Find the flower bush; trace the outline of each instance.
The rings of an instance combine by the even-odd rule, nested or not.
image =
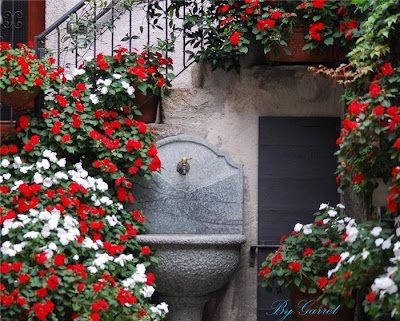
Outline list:
[[[161,165],[154,142],[154,132],[145,124],[135,120],[135,90],[141,90],[163,95],[168,91],[169,79],[160,84],[162,66],[172,63],[156,53],[128,53],[120,47],[112,57],[100,54],[78,69],[67,71],[61,68],[55,71],[51,87],[46,90],[42,118],[38,119],[29,114],[21,115],[17,122],[14,135],[0,147],[2,158],[0,165],[0,222],[2,237],[1,250],[2,256],[0,294],[2,318],[6,320],[162,320],[169,309],[165,303],[154,305],[149,301],[155,289],[153,273],[148,272],[149,265],[157,263],[150,248],[137,244],[136,235],[144,231],[145,217],[140,211],[127,212],[123,204],[134,202],[132,190],[136,176],[151,177],[151,172],[160,170]]]
[[[0,88],[9,92],[16,90],[24,90],[33,91],[34,88],[47,88],[52,78],[56,78],[56,72],[49,70],[51,65],[55,62],[53,58],[47,59],[38,59],[38,58],[33,48],[34,43],[30,42],[26,45],[22,44],[18,44],[17,48],[12,48],[10,44],[6,42],[0,42]]]
[[[340,147],[338,154],[338,175],[337,180],[342,191],[350,186],[367,200],[371,199],[372,192],[376,188],[378,179],[382,179],[390,185],[387,200],[387,207],[390,213],[396,213],[400,199],[399,194],[400,171],[399,156],[400,146],[399,133],[400,117],[398,108],[400,77],[397,66],[398,62],[398,54],[399,6],[397,1],[393,0],[386,1],[382,0],[374,1],[365,0],[357,2],[359,10],[366,16],[360,26],[360,37],[354,50],[349,53],[349,64],[341,66],[335,70],[323,68],[313,70],[337,79],[339,83],[345,86],[345,91],[343,98],[348,106],[341,134],[337,142]],[[367,208],[372,204],[368,203]]]
[[[342,205],[339,204],[336,208],[331,207],[326,204],[321,204],[320,211],[315,214],[315,221],[311,224],[303,225],[299,223],[295,226],[293,232],[287,237],[281,237],[282,246],[274,253],[269,254],[266,260],[262,265],[262,269],[259,274],[262,278],[262,285],[270,291],[276,282],[279,286],[292,287],[298,287],[302,292],[312,294],[318,292],[323,278],[336,262],[340,261],[340,255],[344,250],[346,244],[343,235],[337,232],[340,226],[344,226],[344,222],[355,222],[349,218],[345,218],[340,212]]]
[[[313,50],[317,48],[325,48],[333,45],[348,48],[353,46],[353,42],[359,35],[358,17],[355,13],[355,7],[350,1],[344,0],[337,1],[323,0],[288,1],[246,0],[242,2],[231,0],[227,1],[209,1],[204,4],[199,4],[195,2],[179,1],[172,3],[172,10],[178,11],[183,5],[188,12],[184,21],[184,31],[190,45],[200,50],[191,52],[192,57],[198,61],[207,60],[211,62],[214,69],[227,66],[231,68],[238,65],[240,56],[248,52],[250,43],[255,39],[261,43],[265,53],[273,51],[279,56],[281,49],[290,54],[287,45],[295,27],[301,27],[306,28],[305,40],[306,44],[303,50]]]

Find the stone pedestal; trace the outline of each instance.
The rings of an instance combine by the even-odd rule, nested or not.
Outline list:
[[[169,306],[169,312],[166,321],[202,321],[202,317],[205,304],[208,302],[209,298],[208,296],[194,297],[184,297],[176,296],[178,297],[162,296],[157,296],[157,300],[158,299],[163,302],[168,302]]]

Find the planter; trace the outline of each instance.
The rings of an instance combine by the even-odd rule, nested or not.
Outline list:
[[[322,305],[317,299],[323,293],[319,291],[314,294],[310,294],[301,292],[296,286],[291,289],[290,296],[291,308],[293,312],[292,315],[292,321],[354,321],[354,310],[349,310],[342,306],[335,307],[334,309],[330,309]]]
[[[13,108],[14,112],[20,111],[28,107],[33,107],[33,101],[38,94],[40,89],[39,87],[35,87],[32,92],[25,90],[16,90],[16,89],[12,92],[8,92],[5,90],[0,90],[0,102],[5,105]]]
[[[276,56],[273,49],[266,55],[267,60],[271,62],[292,63],[325,63],[336,62],[345,60],[345,52],[341,49],[334,46],[330,46],[323,49],[316,49],[310,52],[301,49],[306,45],[306,40],[303,38],[308,34],[308,30],[305,28],[295,28],[291,37],[288,41],[288,45],[287,47],[290,51],[292,55],[287,55],[281,47],[278,48],[279,54],[280,55]]]
[[[135,88],[135,97],[132,101],[139,106],[138,110],[140,111],[142,115],[135,115],[134,118],[139,121],[146,123],[154,123],[156,119],[157,111],[160,99],[159,96],[157,96],[148,91],[147,95],[143,94],[138,88]]]

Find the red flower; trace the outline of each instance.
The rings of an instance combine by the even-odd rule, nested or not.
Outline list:
[[[355,99],[350,103],[349,108],[349,115],[351,116],[355,115],[359,115],[361,112],[365,112],[368,107],[368,103],[366,103],[360,104],[358,100],[359,99]]]
[[[373,109],[373,113],[377,116],[380,116],[384,114],[384,110],[385,111],[383,106],[380,105],[378,106]]]
[[[302,9],[306,8],[307,4],[305,1],[304,3],[300,4],[299,7],[301,9]]]
[[[304,256],[311,256],[313,254],[313,250],[310,248],[306,248],[304,254]]]
[[[54,303],[50,301],[47,301],[43,304],[39,303],[35,303],[33,306],[33,309],[36,315],[39,320],[44,320],[48,317],[46,316],[52,312],[53,312],[54,308]]]
[[[3,145],[2,147],[1,145],[0,151],[2,155],[7,155],[9,151],[8,146]]]
[[[371,291],[368,295],[367,294],[366,300],[371,303],[374,301],[376,295],[375,293]]]
[[[21,284],[25,284],[26,283],[31,279],[29,275],[27,274],[22,274],[20,275],[19,275],[18,279]]]
[[[13,271],[17,273],[20,271],[23,265],[23,263],[21,262],[16,262],[11,264],[13,265],[11,266]]]
[[[17,77],[17,81],[21,83],[22,84],[24,84],[26,82],[26,78],[22,75],[21,75]]]
[[[272,19],[276,20],[282,18],[282,13],[278,11],[274,11],[271,16]]]
[[[293,263],[289,263],[288,266],[289,270],[292,272],[296,272],[300,270],[301,266],[302,265],[298,262],[291,262]]]
[[[282,254],[276,254],[272,259],[271,261],[272,265],[275,265],[278,261],[283,259],[283,258]]]
[[[164,86],[165,82],[165,81],[164,77],[160,77],[157,83],[157,86],[160,87]]]
[[[35,260],[36,260],[38,264],[43,264],[47,261],[46,254],[47,253],[36,253],[35,256]]]
[[[22,129],[26,129],[29,125],[29,121],[28,117],[23,115],[23,117],[22,115],[19,119],[20,126]]]
[[[321,289],[327,285],[328,284],[328,280],[326,278],[322,277],[320,279],[319,278],[317,282],[319,285],[320,289]]]
[[[47,280],[47,284],[50,290],[53,290],[57,288],[59,284],[59,280],[57,276],[53,275]]]
[[[381,70],[384,75],[391,75],[393,74],[393,70],[392,66],[390,62],[389,62],[382,65]]]
[[[260,271],[258,274],[258,275],[263,277],[264,278],[270,273],[271,269],[271,268],[267,266],[265,267],[261,270]]]
[[[43,84],[43,80],[39,78],[36,78],[34,81],[37,86],[41,86]]]
[[[150,248],[146,246],[142,246],[141,251],[143,254],[148,255],[151,253],[151,249]]]
[[[370,86],[369,91],[371,97],[374,98],[380,94],[381,90],[381,89],[377,82],[373,82]]]
[[[70,134],[67,134],[62,136],[62,141],[65,143],[69,141],[70,141],[71,137]]]
[[[65,264],[65,256],[61,254],[57,254],[55,257],[54,262],[55,265],[60,266],[64,266]]]
[[[11,264],[6,262],[3,262],[0,267],[0,273],[3,274],[8,274],[11,269]]]
[[[154,281],[155,281],[155,277],[153,273],[148,273],[147,275],[147,279],[146,284],[150,286],[153,285]]]
[[[36,291],[36,295],[40,298],[42,298],[46,297],[48,293],[47,294],[47,289],[43,287],[42,288]]]
[[[327,0],[311,0],[312,6],[316,8],[322,8],[324,5],[326,1]]]
[[[78,83],[76,86],[76,88],[80,91],[82,91],[86,89],[86,85],[82,83]]]
[[[9,146],[9,152],[13,153],[13,154],[17,153],[18,149],[16,145],[13,145]]]
[[[78,292],[82,292],[83,291],[85,287],[84,283],[79,283],[77,286],[77,290]]]
[[[392,106],[387,109],[387,114],[393,117],[397,115],[399,112],[399,110],[397,106]]]
[[[100,319],[100,315],[97,313],[92,313],[90,316],[91,320],[94,321],[99,321]]]
[[[341,257],[341,255],[339,254],[337,255],[333,255],[328,257],[328,263],[331,264],[335,263],[340,261]]]
[[[230,41],[232,45],[236,45],[240,42],[240,38],[241,34],[238,32],[233,32],[233,33],[230,38]]]
[[[346,131],[350,132],[354,129],[357,129],[359,125],[357,122],[351,121],[348,119],[344,119],[342,123],[345,130]]]
[[[400,138],[399,138],[395,141],[394,145],[395,149],[400,150]]]
[[[56,95],[55,98],[59,103],[61,107],[66,107],[66,106],[68,103],[66,99],[62,96],[60,95]]]

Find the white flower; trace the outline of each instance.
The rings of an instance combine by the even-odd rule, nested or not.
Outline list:
[[[56,244],[53,242],[52,242],[47,246],[50,250],[54,251],[58,251],[56,250],[58,249]]]
[[[327,207],[330,205],[326,203],[322,203],[319,208],[319,210],[323,210],[327,208]]]
[[[11,174],[9,173],[5,173],[7,174],[3,174],[4,181],[5,180],[7,180],[11,178]]]
[[[129,86],[127,89],[128,96],[129,95],[133,95],[135,91],[135,88],[133,86]]]
[[[98,269],[96,267],[92,266],[91,266],[89,267],[88,268],[89,272],[93,273],[93,274],[97,273]]]
[[[118,80],[121,79],[122,76],[119,74],[113,74],[113,77]]]
[[[75,260],[79,260],[79,254],[78,256],[77,254],[73,256],[74,261]]]
[[[382,238],[379,238],[375,240],[375,245],[378,247],[380,247],[384,241]]]
[[[40,184],[43,183],[43,178],[41,174],[37,172],[36,172],[33,177],[33,179],[36,184]]]
[[[101,253],[103,254],[96,253],[96,257],[94,261],[93,259],[93,264],[103,270],[106,268],[105,265],[108,262],[110,262],[114,260],[112,256],[111,256],[106,253]]]
[[[398,290],[397,286],[396,285],[393,280],[389,277],[385,276],[386,277],[383,277],[375,279],[375,280],[371,287],[372,291],[377,292],[380,290],[384,290],[388,292],[386,293],[392,294],[397,292]]]
[[[143,287],[140,291],[141,294],[146,298],[150,298],[153,294],[155,290],[154,287],[150,286],[147,286],[147,285]]]
[[[14,161],[13,166],[16,170],[18,168],[22,165],[22,161],[20,157],[18,156],[14,158]]]
[[[104,95],[108,93],[108,88],[106,87],[102,87],[100,92],[102,92],[100,93]]]
[[[341,209],[345,209],[345,206],[344,205],[339,203],[339,204],[336,205],[336,207]]]
[[[39,233],[35,231],[30,231],[23,235],[23,238],[29,238],[34,239],[38,237],[39,235]]]
[[[383,242],[382,245],[382,249],[385,250],[390,248],[391,246],[391,238],[389,238]]]
[[[312,233],[312,231],[311,224],[307,224],[309,225],[305,225],[303,228],[303,231],[304,235],[308,235]]]
[[[121,267],[124,267],[126,261],[132,261],[134,258],[132,254],[127,254],[129,255],[123,254],[120,255],[120,256],[114,259],[114,262],[118,264],[120,264]]]
[[[47,188],[50,188],[53,184],[52,179],[50,177],[46,177],[43,182],[43,186]]]
[[[105,218],[110,226],[112,226],[112,227],[118,224],[121,224],[115,215],[111,215],[113,216],[106,216]]]
[[[104,80],[100,78],[100,80],[99,78],[96,82],[96,85],[99,85],[104,83]]]
[[[380,227],[375,227],[371,230],[371,234],[376,237],[378,237],[380,234],[382,230],[382,228]]]
[[[3,159],[1,162],[1,166],[5,168],[6,168],[10,165],[10,161],[7,159]]]
[[[295,233],[296,232],[299,232],[303,227],[303,225],[299,223],[297,223],[294,228]]]
[[[335,217],[337,215],[337,211],[333,210],[329,210],[328,213],[329,216],[331,217]]]
[[[396,229],[396,236],[400,236],[400,227]]]
[[[348,260],[349,265],[350,264],[353,263],[354,259],[355,261],[356,255],[351,256]]]
[[[104,81],[104,85],[106,86],[110,86],[112,82],[112,80],[111,79],[107,79]]]
[[[341,258],[341,262],[345,261],[349,256],[351,254],[348,252],[344,252],[340,254]]]
[[[369,255],[371,253],[364,248],[362,254],[361,252],[362,258],[363,260],[367,259],[367,258]]]
[[[43,159],[42,161],[37,163],[36,166],[39,170],[40,169],[42,168],[46,170],[50,168],[50,163],[47,159]]]
[[[67,159],[63,158],[61,159],[57,162],[57,165],[60,167],[65,167],[66,165],[66,160]]]
[[[29,165],[31,166],[24,166],[20,167],[20,172],[24,174],[25,174],[33,168],[33,165]]]
[[[121,82],[123,88],[126,89],[130,86],[130,84],[124,81]]]
[[[96,94],[91,94],[89,98],[90,98],[91,102],[94,104],[98,104],[99,102],[99,100]]]
[[[358,229],[356,227],[348,226],[346,228],[346,232],[347,236],[345,241],[350,245],[356,241],[358,234]]]
[[[85,60],[88,62],[89,62],[95,57],[91,56],[87,56],[86,58],[85,56]]]

